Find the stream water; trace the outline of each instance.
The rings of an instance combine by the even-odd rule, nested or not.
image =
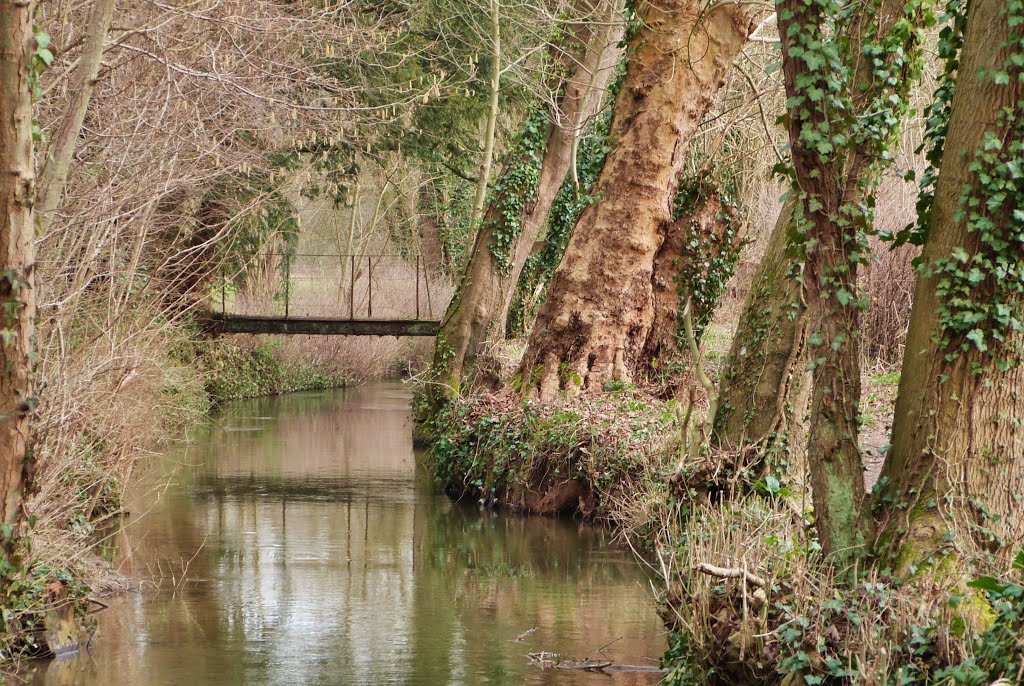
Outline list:
[[[299,394],[231,404],[190,445],[161,459],[159,472],[140,479],[129,500],[130,520],[114,538],[110,553],[126,573],[146,580],[141,590],[116,599],[98,618],[90,650],[75,657],[37,664],[27,676],[31,683],[59,685],[422,684],[655,684],[660,675],[642,672],[591,673],[531,666],[526,653],[543,650],[575,658],[605,658],[620,664],[653,666],[664,647],[663,634],[652,608],[650,584],[631,554],[611,544],[604,531],[567,521],[508,516],[448,502],[417,464],[412,449],[408,389],[388,382],[345,391]]]

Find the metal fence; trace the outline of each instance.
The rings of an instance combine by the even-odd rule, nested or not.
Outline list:
[[[346,320],[435,319],[446,304],[436,302],[436,296],[444,287],[435,271],[428,268],[422,255],[379,254],[375,255],[303,254],[259,256],[246,271],[245,278],[222,271],[218,280],[219,311],[227,315]]]

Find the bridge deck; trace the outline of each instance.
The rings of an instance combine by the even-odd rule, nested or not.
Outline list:
[[[253,316],[211,313],[206,323],[207,330],[216,335],[234,333],[271,334],[347,335],[378,336],[435,336],[439,328],[439,321],[414,319],[405,320],[343,319],[333,319]]]

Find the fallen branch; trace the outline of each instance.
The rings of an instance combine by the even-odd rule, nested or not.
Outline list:
[[[699,563],[695,568],[696,571],[716,577],[725,579],[740,578],[745,579],[746,583],[762,588],[766,587],[766,581],[761,577],[748,571],[736,567],[728,568],[720,567],[706,563]]]

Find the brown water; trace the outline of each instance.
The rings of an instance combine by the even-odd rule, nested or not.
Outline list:
[[[217,417],[208,433],[163,461],[164,489],[153,490],[156,478],[143,479],[131,503],[132,515],[113,552],[127,573],[149,580],[142,591],[118,599],[102,614],[88,653],[36,666],[28,680],[38,684],[138,684],[142,685],[327,684],[654,684],[660,676],[648,673],[595,674],[561,670],[541,670],[529,663],[526,653],[545,649],[571,657],[606,657],[620,664],[653,665],[665,642],[652,608],[649,583],[630,553],[611,545],[603,532],[567,521],[506,516],[454,504],[438,493],[414,457],[410,436],[409,391],[401,385],[388,383],[346,391],[300,394],[233,404]]]

